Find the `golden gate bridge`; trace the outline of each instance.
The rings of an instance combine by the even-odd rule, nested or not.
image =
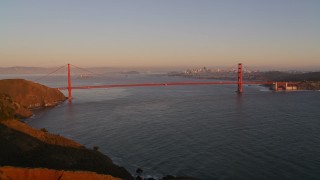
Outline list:
[[[85,89],[106,88],[113,88],[134,87],[144,87],[165,86],[176,86],[197,85],[237,85],[237,89],[236,92],[240,94],[243,92],[243,85],[262,84],[266,85],[270,85],[275,84],[275,82],[269,81],[254,81],[246,82],[248,81],[243,81],[243,68],[242,63],[238,63],[237,74],[237,81],[224,81],[202,82],[189,82],[191,81],[183,82],[171,82],[151,83],[147,83],[125,84],[117,84],[95,85],[90,85],[72,86],[71,75],[71,66],[73,66],[79,69],[85,70],[85,69],[77,67],[77,66],[70,64],[69,64],[62,66],[56,70],[44,76],[45,77],[54,73],[60,69],[65,67],[66,66],[67,66],[67,70],[68,82],[66,87],[60,87],[55,89],[62,90],[68,90],[68,100],[71,101],[72,99],[72,90],[75,89]],[[42,77],[38,79],[42,79],[44,77]],[[89,71],[89,72],[94,73],[94,72]]]

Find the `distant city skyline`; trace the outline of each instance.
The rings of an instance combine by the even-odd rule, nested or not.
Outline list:
[[[199,67],[232,66],[240,62],[249,66],[283,68],[288,69],[320,69],[320,0],[265,0],[261,1],[249,0],[164,0],[154,1],[148,0],[126,1],[122,0],[62,1],[11,0],[0,2],[0,67],[21,66],[35,66],[40,67],[57,66],[69,63],[87,67],[156,67]]]

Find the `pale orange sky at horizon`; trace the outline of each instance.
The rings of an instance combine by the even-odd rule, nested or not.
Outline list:
[[[237,1],[213,1],[204,0],[195,2],[191,0],[119,2],[113,1],[94,1],[90,2],[80,1],[71,2],[57,1],[53,2],[49,1],[38,2],[36,7],[29,3],[22,1],[0,2],[0,19],[2,23],[0,31],[0,67],[21,66],[36,66],[40,67],[57,66],[69,63],[87,67],[172,67],[231,66],[240,62],[252,66],[287,68],[291,69],[308,68],[320,68],[320,3],[316,1],[299,2],[287,1],[266,1],[258,2],[246,0],[241,3]]]

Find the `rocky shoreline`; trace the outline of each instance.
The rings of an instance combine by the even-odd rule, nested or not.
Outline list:
[[[320,81],[303,81],[305,82],[300,82],[298,88],[298,90],[320,90]]]

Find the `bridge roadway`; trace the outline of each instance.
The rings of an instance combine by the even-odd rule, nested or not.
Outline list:
[[[219,82],[173,82],[153,83],[148,83],[128,84],[115,84],[105,85],[85,86],[72,86],[71,89],[86,89],[105,88],[112,88],[131,87],[148,87],[155,86],[174,86],[193,85],[236,85],[240,84],[237,82],[221,81]],[[270,85],[274,83],[272,82],[263,82],[253,81],[251,82],[242,82],[242,84],[248,84],[246,85],[253,84],[268,84]],[[66,90],[69,88],[67,87],[59,87],[58,90]]]

